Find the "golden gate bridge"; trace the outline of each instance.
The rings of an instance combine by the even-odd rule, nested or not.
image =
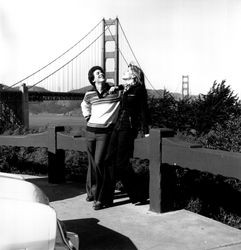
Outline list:
[[[119,84],[119,72],[123,72],[130,61],[135,61],[140,66],[138,61],[132,49],[118,18],[107,20],[103,19],[96,25],[83,37],[60,55],[47,64],[42,67],[31,74],[11,85],[9,88],[11,88],[22,85],[24,83],[27,85],[29,90],[34,89],[35,86],[42,87],[50,91],[61,92],[68,92],[74,89],[79,89],[87,85],[89,85],[87,75],[89,68],[95,65],[101,65],[106,71],[107,80],[111,81],[115,84]]]
[[[89,85],[88,78],[88,70],[95,65],[101,65],[104,69],[106,73],[106,77],[107,81],[112,82],[118,86],[121,75],[119,72],[124,72],[129,62],[134,61],[141,67],[136,57],[124,31],[118,18],[114,19],[103,19],[97,24],[83,37],[60,55],[48,63],[29,75],[7,87],[0,87],[0,115],[7,103],[14,110],[23,124],[26,124],[28,119],[28,102],[36,101],[55,100],[81,100],[84,94],[74,90],[78,90]],[[145,77],[151,88],[155,90],[149,80]]]

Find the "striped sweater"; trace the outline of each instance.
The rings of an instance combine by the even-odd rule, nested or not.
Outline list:
[[[104,132],[110,129],[113,125],[116,122],[120,104],[120,93],[119,91],[115,93],[111,94],[108,94],[108,89],[101,94],[101,96],[94,88],[93,90],[87,91],[81,104],[82,113],[85,118],[87,122],[87,131],[98,132]]]

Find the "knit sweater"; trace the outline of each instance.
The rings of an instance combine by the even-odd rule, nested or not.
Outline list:
[[[107,131],[112,128],[117,119],[120,103],[120,93],[119,91],[115,93],[111,94],[108,93],[109,87],[108,87],[100,94],[94,89],[87,91],[81,104],[82,113],[85,118],[87,122],[87,126],[86,130],[94,132],[103,132]]]

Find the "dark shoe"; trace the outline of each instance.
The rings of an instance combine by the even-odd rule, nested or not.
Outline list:
[[[104,208],[103,204],[99,201],[97,201],[97,202],[93,204],[93,209],[95,210],[99,210]]]
[[[87,196],[86,201],[89,202],[94,201],[94,197],[90,196]]]
[[[105,207],[109,207],[113,206],[113,201],[107,201],[109,202],[105,202],[104,205]]]
[[[135,197],[130,197],[130,201],[133,205],[134,204],[138,202],[138,199]]]

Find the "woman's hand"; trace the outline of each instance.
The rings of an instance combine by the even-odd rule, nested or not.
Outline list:
[[[118,91],[118,87],[114,86],[110,87],[110,88],[108,92],[109,94],[113,94],[117,89]]]

